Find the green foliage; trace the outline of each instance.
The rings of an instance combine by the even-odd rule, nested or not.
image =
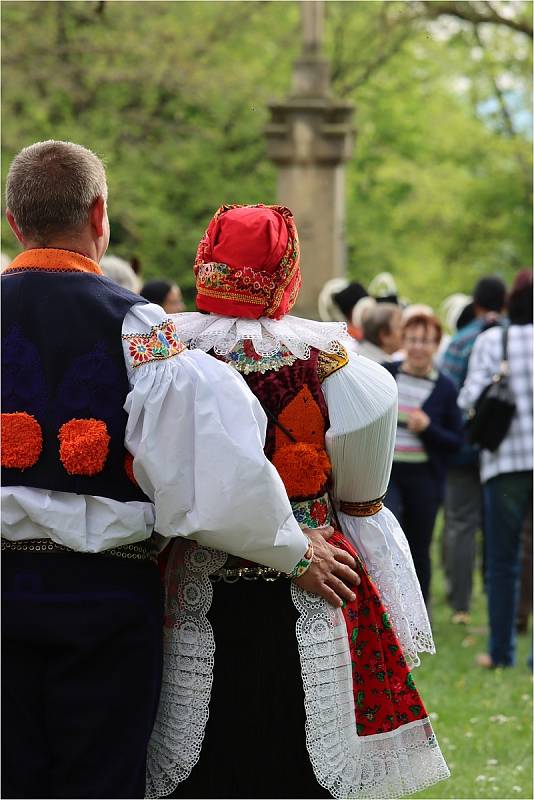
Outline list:
[[[469,25],[440,41],[446,31],[408,19],[408,4],[371,4],[367,12],[376,15],[375,25],[351,13],[342,5],[332,4],[332,13],[344,15],[343,38],[351,37],[346,25],[354,25],[354,38],[364,40],[365,27],[376,32],[367,46],[380,56],[385,28],[392,52],[384,67],[361,79],[362,66],[354,66],[348,57],[337,65],[337,86],[356,101],[359,134],[354,157],[348,169],[348,230],[349,260],[353,277],[369,279],[383,269],[394,273],[401,291],[411,299],[437,304],[449,291],[470,291],[477,277],[486,272],[499,272],[509,280],[516,269],[531,263],[531,143],[526,136],[498,125],[499,120],[482,111],[483,103],[495,97],[492,75],[506,77],[527,116],[530,103],[529,84],[531,49],[523,34],[492,30],[484,32],[486,43],[483,49]],[[372,52],[359,56],[371,64]],[[332,20],[334,39],[339,26]]]
[[[46,138],[71,139],[90,147],[105,158],[109,175],[112,234],[110,253],[140,257],[146,277],[169,275],[181,282],[189,301],[192,295],[192,263],[199,238],[213,211],[224,202],[275,202],[276,172],[266,157],[263,129],[268,119],[268,101],[288,93],[292,66],[300,48],[297,3],[259,2],[9,2],[2,3],[3,106],[3,178],[13,155],[25,144]],[[328,2],[326,50],[331,60],[335,93],[355,102],[358,133],[354,156],[347,169],[347,238],[350,274],[364,282],[383,269],[393,270],[402,293],[411,299],[437,304],[448,291],[469,291],[478,275],[496,270],[509,279],[516,268],[531,263],[531,148],[528,135],[517,121],[529,116],[531,47],[527,36],[498,26],[428,21],[409,2]],[[14,253],[14,243],[4,226],[4,248]]]
[[[214,210],[223,202],[274,201],[275,172],[266,160],[262,131],[268,115],[266,105],[272,93],[284,93],[292,58],[286,51],[287,41],[291,42],[298,20],[297,8],[288,5],[281,13],[272,3],[148,3],[110,2],[98,13],[99,3],[4,3],[3,8],[4,128],[4,175],[12,156],[28,142],[50,138],[71,139],[92,148],[105,159],[109,175],[112,236],[110,251],[124,256],[139,255],[146,275],[172,275],[185,285],[192,283],[191,267],[199,237]],[[282,29],[276,45],[258,48],[257,31],[264,23],[275,29],[280,16],[287,16],[289,31]]]

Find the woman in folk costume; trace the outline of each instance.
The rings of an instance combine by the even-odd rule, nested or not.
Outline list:
[[[434,652],[431,631],[406,541],[394,517],[381,504],[390,472],[396,420],[396,385],[384,368],[356,355],[349,358],[343,344],[347,337],[345,324],[315,322],[287,316],[301,287],[298,237],[291,211],[282,206],[223,206],[214,217],[200,243],[195,264],[198,308],[203,312],[174,316],[180,338],[236,368],[263,406],[269,420],[265,450],[283,478],[296,518],[306,528],[336,527],[330,542],[354,555],[361,580],[354,601],[337,610],[320,597],[304,592],[283,574],[187,543],[172,548],[167,567],[167,651],[163,693],[149,751],[148,796],[235,798],[400,797],[437,782],[449,774],[410,671],[422,650]]]

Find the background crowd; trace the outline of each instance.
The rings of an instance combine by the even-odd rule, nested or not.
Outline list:
[[[482,667],[507,666],[514,664],[516,632],[526,633],[532,605],[532,270],[520,270],[510,288],[498,277],[488,276],[479,279],[471,296],[456,294],[444,299],[437,314],[429,306],[403,301],[398,297],[394,279],[387,272],[377,276],[366,291],[362,284],[333,282],[323,289],[319,309],[324,319],[345,318],[354,338],[355,351],[383,364],[395,377],[399,392],[399,411],[394,463],[385,502],[399,519],[408,539],[423,592],[430,610],[431,544],[439,508],[445,510],[441,554],[453,624],[468,624],[478,549],[488,603],[490,634],[488,653],[479,654],[477,661]],[[480,394],[499,372],[503,358],[503,330],[507,330],[509,379],[516,406],[514,417],[503,441],[493,452],[470,445],[470,419]],[[477,531],[482,532],[482,547],[477,547]]]

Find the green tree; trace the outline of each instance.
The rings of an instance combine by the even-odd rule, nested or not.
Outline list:
[[[27,143],[48,138],[73,139],[103,155],[109,172],[112,251],[125,257],[139,256],[146,277],[168,275],[179,281],[192,301],[192,265],[196,245],[213,211],[224,202],[275,202],[275,168],[267,161],[263,134],[270,99],[288,93],[292,66],[300,48],[298,3],[258,2],[10,2],[2,3],[3,119],[3,178],[13,155]],[[524,3],[490,4],[395,2],[328,2],[326,51],[331,61],[334,91],[355,103],[358,134],[354,156],[347,170],[347,236],[350,273],[365,282],[381,269],[393,270],[403,295],[435,304],[449,291],[469,290],[478,274],[498,270],[508,279],[519,266],[531,263],[531,147],[529,127],[531,44]],[[4,248],[13,253],[15,245],[4,226]]]

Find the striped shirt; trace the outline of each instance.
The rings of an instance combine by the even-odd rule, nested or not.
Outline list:
[[[419,377],[406,373],[401,370],[397,373],[398,397],[399,408],[394,457],[394,461],[400,462],[421,463],[428,461],[428,456],[423,443],[419,435],[408,430],[407,422],[410,412],[421,408],[433,391],[437,377],[437,372],[433,369],[427,376]]]
[[[503,442],[495,452],[481,450],[481,478],[483,482],[500,474],[532,470],[533,462],[533,325],[513,325],[509,326],[508,343],[509,382],[516,404],[516,411],[509,430]],[[458,403],[462,409],[472,408],[484,388],[490,383],[492,376],[499,372],[502,355],[502,328],[491,329],[481,334],[476,340],[470,360],[465,384],[460,393]]]

